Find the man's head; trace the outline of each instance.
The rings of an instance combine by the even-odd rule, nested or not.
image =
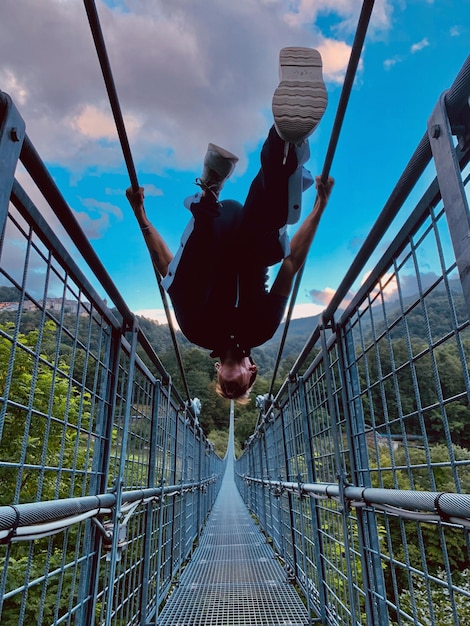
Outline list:
[[[255,381],[257,373],[257,366],[251,357],[247,356],[234,357],[231,355],[225,355],[216,365],[218,376],[217,392],[224,398],[236,400],[242,403],[248,401],[249,393]]]

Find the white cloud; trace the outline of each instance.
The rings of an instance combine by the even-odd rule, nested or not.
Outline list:
[[[91,211],[100,214],[106,214],[114,216],[118,219],[122,219],[122,213],[121,209],[117,206],[111,203],[98,201],[93,198],[80,198],[82,205]]]
[[[47,223],[56,234],[66,247],[73,245],[69,240],[65,230],[62,226],[59,219],[46,201],[44,197],[27,172],[22,164],[18,163],[17,169],[15,173],[15,177],[39,212],[44,218]]]
[[[315,316],[323,312],[325,307],[319,304],[309,303],[300,303],[294,305],[292,315],[292,319],[297,319]]]
[[[161,189],[150,183],[143,183],[143,185],[145,189],[145,194],[146,196],[159,197],[163,195],[163,191]]]
[[[331,39],[326,39],[317,46],[322,56],[324,76],[325,80],[341,84],[343,83],[346,68],[351,54],[351,47],[342,41],[338,41]],[[362,67],[362,59],[359,66],[359,72]]]
[[[423,38],[421,41],[416,43],[411,46],[410,50],[412,54],[422,50],[430,45],[429,41],[427,38]]]
[[[313,289],[309,291],[309,295],[311,298],[313,303],[317,306],[321,306],[322,310],[327,307],[336,292],[337,291],[329,287],[324,288],[326,289],[321,290]]]
[[[385,69],[388,70],[394,66],[405,61],[408,55],[396,55],[396,56],[386,59],[383,63]],[[410,46],[410,53],[414,54],[429,46],[430,44],[428,38],[424,38],[420,41]]]
[[[341,20],[337,25],[335,30],[339,34],[350,34],[354,32],[357,26],[359,16],[361,7],[361,3],[348,0],[323,0],[320,2],[317,0],[292,0],[287,4],[289,10],[285,15],[286,23],[298,25],[313,24],[319,15],[332,14],[340,16]],[[386,29],[390,27],[392,11],[392,3],[387,0],[376,0],[370,21],[370,32]]]
[[[325,0],[321,11],[338,14],[342,25],[333,38],[319,31],[314,21],[318,13],[318,3],[310,0],[240,0],[230,3],[225,0],[206,0],[202,3],[127,0],[111,8],[98,1],[97,6],[115,82],[135,161],[140,170],[171,167],[184,169],[197,168],[209,139],[230,149],[241,156],[239,171],[243,171],[247,146],[251,147],[262,138],[271,122],[269,113],[272,93],[278,78],[277,58],[280,47],[293,44],[320,47],[324,56],[325,77],[331,82],[341,82],[349,58],[351,37],[357,20],[358,4],[345,0]],[[2,19],[0,23],[0,86],[14,97],[26,122],[28,134],[44,160],[50,163],[60,163],[78,172],[87,167],[113,168],[123,162],[105,87],[83,3],[50,0],[46,3],[35,0],[2,0]],[[374,8],[373,27],[387,27],[391,4],[382,0]]]
[[[400,286],[400,293],[402,297],[415,296],[419,293],[419,287],[416,275],[412,274],[399,274],[398,279],[396,274],[386,273],[381,276],[370,290],[371,295],[381,292],[384,300],[387,302],[395,301],[398,297],[398,281]],[[336,292],[334,289],[327,287],[322,290],[311,289],[309,293],[313,303],[312,307],[320,307],[321,311],[327,307]],[[420,274],[420,281],[421,289],[425,290],[437,282],[437,275],[432,271]],[[350,290],[343,299],[340,304],[340,308],[344,308],[350,304],[356,293]],[[367,270],[362,277],[360,284],[363,285],[369,277],[371,272]]]
[[[120,221],[123,217],[121,209],[117,206],[107,202],[101,202],[91,198],[80,199],[81,204],[87,209],[87,212],[75,210],[74,212],[77,219],[82,228],[89,239],[101,239],[105,234],[109,228],[110,224],[110,216]]]
[[[99,110],[96,106],[87,104],[82,109],[71,121],[72,128],[79,131],[83,136],[93,139],[105,139],[113,141],[117,140],[118,136],[114,119],[110,111],[105,111]],[[135,136],[140,125],[135,117],[129,115],[123,117],[128,137]]]
[[[12,99],[20,106],[24,105],[27,101],[28,97],[28,92],[25,84],[21,83],[19,78],[8,68],[0,68],[0,84],[3,91],[9,94]]]
[[[61,224],[58,218],[21,164],[19,164],[16,172],[15,177],[45,221],[58,238],[60,242],[77,264],[81,265],[81,254]],[[2,265],[15,276],[20,284],[22,280],[19,274],[23,271],[25,246],[24,236],[12,228],[9,220],[6,221],[9,229],[6,239],[7,243],[2,252]],[[28,289],[31,295],[36,298],[42,297],[46,284],[45,279],[47,272],[47,262],[33,253],[28,261]],[[63,289],[62,280],[53,272],[49,272],[47,283],[47,295],[59,297],[62,293]],[[10,212],[23,224],[22,218],[18,218],[16,209],[10,204]],[[93,284],[98,287],[91,273],[85,268],[85,272]]]
[[[103,238],[104,234],[108,231],[110,222],[109,220],[109,216],[105,214],[95,218],[91,217],[88,213],[82,212],[75,212],[75,216],[82,229],[90,240],[94,240]]]
[[[150,309],[141,309],[134,311],[134,314],[157,322],[161,324],[167,324],[168,322],[165,310],[163,309],[154,308]],[[175,317],[172,309],[170,309],[170,313],[172,322],[175,329],[179,329],[179,327]]]
[[[383,64],[384,64],[385,69],[389,69],[402,60],[397,57],[394,58],[386,59]]]
[[[348,250],[354,254],[355,256],[363,244],[365,239],[366,238],[362,235],[360,236],[356,236],[349,240],[348,243]]]

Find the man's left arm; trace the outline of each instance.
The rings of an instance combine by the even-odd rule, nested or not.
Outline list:
[[[281,296],[288,297],[292,288],[293,281],[296,274],[300,269],[304,263],[316,232],[320,219],[327,204],[334,182],[330,176],[326,183],[322,183],[320,177],[316,178],[317,197],[313,209],[300,226],[290,242],[290,253],[283,261],[270,292]]]

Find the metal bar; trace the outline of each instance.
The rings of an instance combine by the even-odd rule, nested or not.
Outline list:
[[[338,142],[341,129],[355,78],[370,20],[374,4],[374,0],[364,0],[357,26],[350,57],[348,64],[332,131],[322,172],[321,177],[323,184],[327,181]]]
[[[382,236],[393,220],[427,165],[431,158],[431,148],[427,131],[423,136],[385,205],[378,219],[372,228],[356,258],[351,265],[327,308],[324,314],[326,321],[331,318],[353,283],[359,275],[372,252],[376,247]],[[459,110],[465,105],[470,89],[470,55],[446,95],[451,110]]]
[[[285,411],[281,408],[279,416],[281,420],[281,427],[283,450],[284,470],[287,478],[289,476],[288,447],[286,439],[287,426],[286,423]],[[289,515],[290,543],[293,547],[295,542],[294,528],[293,505],[293,495],[291,492],[287,492],[287,497],[289,505]],[[295,549],[292,550],[292,560],[291,566],[295,572],[297,568]],[[287,565],[289,555],[286,553],[284,557]]]
[[[107,488],[107,478],[109,470],[112,444],[113,418],[115,413],[117,389],[119,374],[119,359],[122,348],[121,333],[117,328],[113,327],[109,344],[106,354],[108,361],[106,389],[108,393],[99,412],[100,421],[97,426],[98,437],[92,460],[93,472],[95,477],[90,486],[91,492],[104,493]],[[97,527],[90,522],[87,539],[89,547],[93,549],[93,558],[88,560],[81,576],[80,587],[84,598],[92,598],[85,607],[81,602],[80,618],[85,623],[90,623],[94,619],[99,583],[99,561],[103,538]]]
[[[288,390],[291,415],[291,426],[293,433],[293,449],[295,464],[295,469],[299,487],[297,501],[299,526],[297,530],[300,537],[300,546],[298,546],[296,533],[294,533],[293,549],[295,553],[299,549],[301,555],[301,559],[297,558],[295,574],[296,578],[302,586],[307,597],[308,597],[308,572],[306,556],[306,547],[305,524],[303,512],[301,485],[302,474],[305,469],[301,464],[305,456],[305,443],[296,436],[295,427],[296,416],[295,413],[294,390],[298,392],[298,382],[290,379]],[[311,608],[309,605],[309,617],[311,617]],[[269,483],[271,481],[263,481],[261,484]],[[294,529],[296,529],[295,522],[295,515],[294,518]]]
[[[437,177],[451,236],[463,291],[468,310],[470,313],[470,213],[456,151],[453,144],[451,122],[446,111],[446,94],[443,94],[428,121],[428,130],[429,140],[436,167]],[[470,108],[467,104],[465,117],[462,121],[466,122],[467,132],[470,138]]]
[[[138,191],[139,185],[131,151],[115,85],[107,52],[103,34],[95,4],[93,0],[84,0],[85,7],[103,75],[118,134],[133,190]]]
[[[83,291],[91,301],[95,303],[97,310],[106,315],[116,328],[120,327],[120,323],[114,315],[106,306],[96,291],[91,285],[87,284],[87,279],[75,261],[73,255],[68,252],[60,239],[51,229],[47,222],[38,210],[21,185],[15,180],[12,187],[11,198],[13,204],[38,234],[41,240],[61,263],[66,268],[68,273],[76,283],[82,285]]]
[[[154,529],[154,523],[153,502],[149,501],[146,506],[145,521],[145,528],[146,540],[144,543],[144,550],[141,582],[142,588],[140,618],[140,622],[141,626],[145,626],[148,622],[147,608],[149,595],[149,580],[152,573],[150,568],[151,556],[152,536]],[[152,489],[155,485],[157,458],[158,417],[160,400],[160,382],[157,380],[154,390],[152,401],[152,414],[149,446],[150,450],[148,466],[148,485]]]
[[[163,496],[160,502],[158,519],[157,558],[157,576],[155,596],[156,596],[156,618],[158,622],[159,609],[162,599],[162,595],[161,584],[162,580],[161,568],[162,564],[163,528],[164,511],[166,504]],[[171,378],[168,384],[168,393],[166,397],[166,403],[162,437],[162,463],[160,481],[161,490],[164,489],[168,449],[169,445],[170,421],[171,402],[170,402]]]
[[[139,185],[131,151],[112,72],[100,23],[94,0],[84,0],[84,3],[96,49],[115,122],[130,180],[133,191],[138,191]],[[155,256],[151,250],[150,253],[154,270],[163,305],[171,332],[171,337],[179,366],[183,383],[188,400],[190,400],[190,394],[184,370],[181,354],[176,339],[169,306],[166,294],[161,284],[161,278]]]
[[[346,498],[353,501],[392,506],[408,511],[424,511],[437,514],[439,512],[445,516],[465,519],[470,518],[470,494],[422,491],[346,486],[344,492]],[[47,501],[39,503],[27,503],[10,506],[0,506],[0,530],[6,531],[14,527],[23,527],[52,522],[97,509],[112,509],[118,500],[112,492],[98,495]],[[309,483],[257,478],[247,473],[242,476],[246,481],[283,489],[291,493],[299,493],[299,489],[306,494],[330,498],[340,498],[338,483]],[[154,498],[159,498],[162,494],[168,496],[174,495],[184,490],[189,490],[216,482],[217,478],[213,476],[205,479],[202,483],[198,481],[162,487],[122,492],[121,503],[132,503]]]
[[[367,488],[351,486],[346,486],[344,490],[344,497],[352,503],[365,503],[369,505],[381,505],[394,507],[396,515],[400,515],[400,508],[405,512],[427,512],[446,517],[459,518],[463,520],[470,519],[470,494],[462,494],[443,492],[432,492],[408,490],[372,488]],[[341,494],[337,483],[318,483],[312,484],[293,481],[279,481],[262,479],[251,476],[245,475],[244,480],[255,483],[268,485],[273,488],[287,490],[293,493],[299,493],[299,490],[308,495],[339,499]]]
[[[344,555],[346,563],[347,573],[347,579],[349,602],[349,607],[351,618],[354,619],[359,613],[356,605],[353,587],[351,559],[351,548],[347,520],[348,510],[345,504],[344,489],[347,482],[346,472],[339,447],[342,439],[339,423],[339,417],[334,397],[333,379],[331,370],[332,366],[327,340],[326,327],[322,317],[320,334],[327,396],[327,404],[333,444],[335,460],[335,466],[337,474],[339,487],[339,494],[341,505],[341,519],[344,547]]]
[[[361,403],[357,399],[360,387],[359,373],[354,358],[354,346],[351,333],[344,329],[337,327],[336,332],[339,350],[340,366],[339,370],[342,377],[343,401],[343,407],[354,483],[365,482],[367,487],[371,486],[369,458],[367,452],[367,445],[364,415]],[[386,591],[382,565],[379,558],[380,550],[380,540],[377,522],[375,514],[368,510],[357,509],[357,516],[358,531],[362,572],[366,580],[365,586],[373,593],[366,593],[366,609],[368,623],[385,626],[389,624],[388,612],[385,601]]]
[[[71,210],[27,135],[25,137],[21,152],[21,161],[48,203],[87,263],[113,301],[124,318],[128,320],[132,317],[132,313],[111,279],[105,268],[86,237],[74,214]]]
[[[323,623],[326,618],[326,608],[325,575],[322,557],[324,550],[322,538],[319,531],[321,524],[317,503],[312,499],[310,499],[310,512],[312,527],[312,533],[315,546],[315,561],[318,579],[318,586],[321,622]],[[300,399],[300,406],[303,419],[303,428],[305,444],[305,448],[307,472],[307,477],[309,482],[315,482],[315,458],[312,440],[312,427],[309,416],[307,392],[304,378],[301,376],[298,380],[299,387],[298,391]],[[309,615],[312,615],[313,609],[311,602],[310,594],[307,594],[307,604],[309,611]],[[326,368],[327,358],[327,354],[323,353],[324,362]]]
[[[127,379],[124,416],[124,422],[121,429],[120,454],[118,473],[115,479],[116,506],[113,511],[113,530],[112,545],[110,553],[110,564],[108,572],[108,585],[106,597],[105,625],[111,624],[115,589],[116,565],[118,558],[120,535],[119,531],[121,514],[123,484],[127,459],[127,451],[131,410],[131,405],[133,394],[134,374],[137,345],[137,333],[136,324],[131,327],[131,352],[129,356],[129,369]]]
[[[267,494],[263,489],[263,501],[266,501],[265,508],[265,524],[264,528],[268,536],[272,536],[272,507],[271,494],[268,492]],[[264,458],[265,463],[264,467],[266,475],[269,479],[270,475],[270,470],[268,452],[268,432],[267,429],[264,437],[263,437],[260,448],[261,452],[261,457]]]
[[[203,461],[205,457],[205,447],[203,443],[202,433],[198,427],[196,437],[198,454],[197,465],[198,466],[197,473],[201,485],[203,481],[204,471]],[[197,518],[196,522],[197,534],[197,539],[199,539],[202,527],[204,516],[202,512],[202,490],[199,490],[197,500]],[[233,410],[232,405],[231,406],[231,410]]]
[[[179,430],[181,433],[181,442],[182,456],[180,464],[181,464],[181,472],[180,481],[182,485],[186,476],[187,456],[187,435],[188,433],[187,404],[181,413],[177,423],[181,422],[182,426]],[[178,530],[180,539],[179,544],[179,552],[178,569],[184,561],[185,557],[185,525],[184,502],[183,503],[184,496],[182,488],[179,500],[180,504],[179,511],[179,528]],[[175,459],[179,457],[179,454],[175,454]],[[179,435],[177,429],[177,440]]]
[[[261,504],[261,509],[259,513],[261,526],[266,530],[266,502],[264,497],[263,490],[260,490]],[[259,444],[257,448],[258,450],[258,456],[257,460],[259,469],[258,472],[261,477],[265,476],[264,475],[263,454],[263,446]]]
[[[364,0],[362,6],[348,64],[331,135],[321,175],[321,179],[324,184],[327,181],[336,149],[355,77],[363,48],[366,35],[375,0]],[[302,265],[297,274],[291,296],[287,316],[285,322],[278,352],[278,356],[274,367],[269,396],[273,395],[273,390],[281,358],[284,348],[291,318],[296,299],[299,291],[305,265]]]
[[[25,134],[25,124],[13,103],[8,95],[0,91],[0,241],[2,240],[8,212],[11,192],[14,180],[14,176]]]

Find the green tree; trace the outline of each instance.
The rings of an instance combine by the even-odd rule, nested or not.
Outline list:
[[[454,445],[450,451],[446,444],[436,444],[429,449],[429,460],[423,448],[400,445],[395,449],[387,445],[380,446],[377,466],[381,468],[379,484],[377,473],[373,473],[373,486],[380,486],[384,488],[423,491],[455,492],[460,491],[467,494],[470,490],[470,469],[468,465],[470,458],[470,450]],[[451,525],[439,526],[434,522],[427,523],[400,519],[392,516],[388,516],[389,543],[395,560],[401,562],[419,563],[423,561],[417,536],[421,537],[422,544],[425,548],[427,572],[436,576],[442,566],[443,552],[447,553],[452,571],[460,571],[470,566],[465,535],[462,529]],[[399,581],[399,587],[408,588],[409,580],[406,570],[396,568],[395,575]],[[392,573],[388,564],[384,573],[391,598],[393,595]],[[451,458],[458,462],[459,485],[456,484]],[[391,467],[399,468],[391,471]]]
[[[442,582],[442,586],[430,583],[428,593],[427,584],[422,576],[413,575],[413,593],[408,589],[402,592],[399,597],[400,609],[412,617],[413,623],[426,624],[431,624],[431,609],[434,619],[433,623],[443,626],[453,626],[455,622],[452,607],[453,602],[459,617],[459,624],[470,624],[470,604],[468,600],[470,593],[470,569],[455,574],[454,584],[458,585],[463,592],[451,594],[448,587],[445,572],[440,569],[435,576]],[[400,624],[404,622],[400,620]]]
[[[214,430],[209,433],[208,438],[214,445],[214,450],[219,457],[224,458],[226,454],[227,450],[228,440],[228,432],[221,430]],[[235,452],[237,455],[237,448]]]
[[[0,337],[0,396],[4,398],[7,392],[8,396],[3,422],[0,426],[0,460],[4,463],[0,467],[0,504],[11,504],[82,495],[83,485],[73,481],[70,472],[50,471],[60,467],[72,469],[76,472],[85,471],[87,464],[87,445],[80,442],[80,432],[89,428],[90,412],[90,395],[71,388],[68,376],[68,366],[62,359],[54,367],[50,365],[48,355],[37,352],[40,333],[35,328],[26,335],[19,333],[16,346],[8,337],[13,331],[13,324],[0,325],[0,330],[4,331]],[[42,331],[46,342],[55,334],[55,324],[48,322]]]
[[[25,334],[19,332],[14,343],[11,338],[14,334],[14,323],[8,322],[0,325],[0,395],[3,399],[3,419],[0,425],[0,504],[7,505],[83,495],[86,491],[90,449],[87,435],[80,436],[90,428],[90,400],[87,394],[72,386],[68,364],[61,358],[55,362],[51,353],[44,352],[45,346],[57,346],[56,327],[53,322],[46,323],[41,334],[36,328]],[[6,593],[24,587],[23,591],[13,594],[1,604],[1,623],[10,626],[17,624],[20,610],[24,610],[24,623],[54,623],[55,619],[67,612],[74,581],[73,569],[65,571],[60,575],[46,576],[43,583],[28,588],[28,581],[39,580],[45,573],[63,569],[64,555],[73,554],[76,549],[78,528],[74,527],[64,533],[48,539],[37,540],[32,544],[14,543],[9,547],[7,558],[0,554],[0,569],[6,568]]]
[[[23,594],[26,599],[24,603],[24,624],[51,624],[56,623],[55,618],[60,617],[68,612],[72,591],[76,587],[73,570],[66,570],[59,576],[51,576],[46,579],[42,586],[34,586],[10,597],[2,602],[0,597],[0,617],[2,626],[17,626],[23,602]],[[41,540],[34,542],[34,556],[29,556],[27,543],[13,544],[7,562],[4,557],[0,555],[0,570],[7,564],[8,572],[6,592],[20,588],[24,585],[25,580],[40,580],[45,571],[54,571],[63,567],[63,557],[64,545],[60,539],[51,538],[50,540]],[[76,535],[76,531],[70,535],[68,543],[68,550],[72,553],[75,547],[75,541],[71,536]]]
[[[16,287],[0,286],[0,302],[19,302],[21,293]]]

